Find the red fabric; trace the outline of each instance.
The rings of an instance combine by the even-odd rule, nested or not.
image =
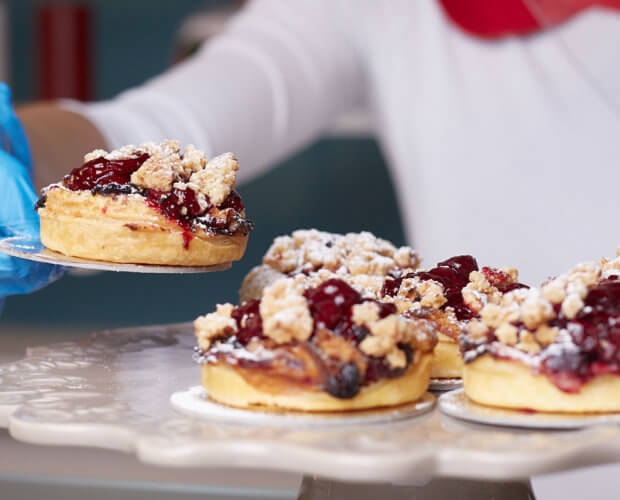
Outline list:
[[[535,32],[562,22],[585,9],[594,6],[600,6],[615,9],[620,9],[620,0],[440,0],[441,5],[450,19],[466,32],[479,37],[492,39],[512,35],[523,35]]]
[[[36,12],[36,17],[38,42],[37,46],[39,98],[46,99],[65,98],[73,98],[86,101],[92,98],[91,55],[91,34],[90,30],[91,16],[90,10],[87,6],[76,4],[52,4],[39,7]]]

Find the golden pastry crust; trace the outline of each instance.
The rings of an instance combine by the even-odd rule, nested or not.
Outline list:
[[[347,411],[398,405],[414,401],[420,398],[427,390],[430,378],[431,355],[427,353],[416,353],[414,360],[404,375],[391,379],[384,379],[362,388],[359,394],[349,399],[336,398],[323,391],[303,388],[300,384],[283,384],[282,380],[270,377],[269,372],[261,368],[254,370],[222,363],[212,364],[202,364],[201,369],[202,384],[211,398],[218,402],[235,407],[246,408],[271,407],[312,412]],[[257,378],[247,372],[257,372],[260,384],[256,383]]]
[[[431,378],[461,378],[462,376],[464,363],[460,351],[458,343],[454,340],[439,333],[438,338],[438,342],[434,349],[431,367]]]
[[[286,275],[266,264],[262,264],[251,269],[249,273],[245,277],[240,288],[239,293],[241,303],[260,298],[264,289],[278,280],[286,277]]]
[[[212,235],[199,228],[195,232],[189,233],[173,221],[169,220],[145,203],[141,196],[120,194],[115,196],[94,195],[87,191],[72,191],[59,187],[48,190],[45,206],[38,210],[41,220],[41,241],[46,247],[67,255],[110,262],[163,265],[196,266],[209,266],[238,260],[243,256],[247,242],[247,234],[229,236],[220,234]]]
[[[620,375],[600,375],[593,378],[583,385],[578,393],[568,393],[559,389],[544,375],[534,375],[529,367],[515,360],[494,359],[490,354],[486,354],[465,365],[463,373],[464,390],[467,396],[475,402],[486,405],[506,408],[525,409],[548,412],[584,413],[603,412],[620,412]]]

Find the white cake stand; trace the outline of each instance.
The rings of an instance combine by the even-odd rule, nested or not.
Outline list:
[[[567,430],[517,429],[471,423],[439,413],[436,409],[421,415],[392,421],[368,422],[352,419],[337,425],[279,425],[277,421],[253,422],[251,418],[240,421],[190,417],[174,411],[169,401],[171,395],[197,385],[200,369],[192,362],[193,332],[190,323],[99,332],[84,340],[28,349],[26,359],[0,367],[0,426],[6,426],[13,437],[24,442],[49,445],[99,447],[132,453],[145,463],[179,467],[246,467],[300,472],[306,475],[300,498],[323,498],[327,491],[348,491],[360,498],[374,488],[359,483],[397,483],[392,493],[403,490],[402,484],[415,484],[416,498],[431,498],[439,483],[428,479],[439,478],[440,487],[468,484],[469,497],[462,492],[460,498],[482,498],[492,494],[519,495],[505,498],[533,498],[525,480],[534,475],[620,460],[620,427],[610,424]],[[451,483],[444,478],[460,478],[459,482]]]

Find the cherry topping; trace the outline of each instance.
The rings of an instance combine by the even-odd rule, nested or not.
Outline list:
[[[220,206],[221,209],[226,209],[231,208],[237,212],[242,212],[245,208],[240,196],[237,192],[233,190],[223,202]]]
[[[512,279],[509,274],[499,269],[487,267],[483,267],[481,271],[490,284],[496,287],[501,293],[507,293],[510,291],[521,288],[528,288],[528,286],[520,283],[515,283],[511,282]]]
[[[312,315],[316,324],[333,330],[340,321],[349,317],[351,307],[361,302],[361,297],[359,293],[343,281],[333,278],[323,283],[318,287],[313,289],[309,289],[305,294]]]
[[[91,160],[80,167],[73,169],[69,175],[64,178],[64,185],[71,190],[90,190],[97,186],[102,186],[114,183],[118,185],[130,184],[131,174],[140,168],[140,166],[151,156],[147,153],[143,153],[138,156],[131,158],[115,160],[108,160],[103,157]]]
[[[379,358],[370,356],[367,360],[367,366],[365,379],[365,383],[371,383],[384,378],[393,378],[402,375],[406,369],[397,369],[391,368],[385,360],[385,358]],[[406,344],[399,344],[398,347],[403,350],[404,350],[407,357],[407,366],[410,364],[413,356],[412,347]]]
[[[543,370],[563,391],[574,392],[573,386],[577,383],[577,389],[595,375],[607,373],[620,375],[620,282],[617,276],[613,276],[590,288],[584,300],[585,305],[575,319],[569,320],[560,311],[557,319],[551,322],[551,326],[567,329],[574,344],[578,345],[580,350],[562,349],[555,355],[548,356],[543,363]]]
[[[256,299],[247,302],[235,308],[230,316],[237,322],[238,331],[236,335],[237,340],[244,346],[248,344],[253,338],[264,338],[262,327],[262,320],[259,311],[260,300]]]
[[[207,208],[203,210],[198,202],[195,192],[188,188],[184,190],[174,189],[170,192],[164,192],[151,189],[147,190],[147,203],[151,206],[157,209],[165,216],[171,219],[184,222],[189,226],[189,220],[199,216],[207,211],[212,205],[207,206]]]
[[[423,280],[433,280],[442,284],[444,288],[444,295],[447,300],[443,307],[452,307],[458,319],[463,320],[474,318],[475,315],[464,303],[461,292],[463,287],[467,285],[469,281],[469,274],[473,271],[478,270],[478,266],[476,261],[472,256],[466,255],[456,256],[441,262],[434,268],[428,271],[422,271],[410,273],[403,277],[385,280],[382,290],[382,296],[393,296],[397,294],[403,279],[417,277]]]

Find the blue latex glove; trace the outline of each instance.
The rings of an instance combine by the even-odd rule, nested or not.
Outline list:
[[[31,161],[26,136],[12,108],[10,89],[0,81],[0,238],[11,236],[24,235],[39,240],[39,219],[34,209],[37,198],[30,179],[31,169]],[[62,275],[62,268],[12,257],[0,252],[0,311],[6,295],[28,293],[41,287]]]

